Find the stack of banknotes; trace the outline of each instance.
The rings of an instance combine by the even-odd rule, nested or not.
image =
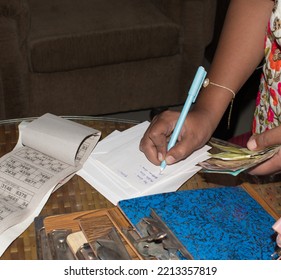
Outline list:
[[[241,147],[232,143],[215,138],[211,138],[208,144],[213,147],[212,148],[209,159],[203,162],[198,163],[204,169],[201,171],[212,173],[219,173],[230,174],[235,176],[242,172],[251,168],[267,160],[277,153],[281,146],[272,146],[267,148],[263,150],[256,151],[252,151],[246,148]]]

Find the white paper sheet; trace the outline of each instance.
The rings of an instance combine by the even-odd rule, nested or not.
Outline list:
[[[196,151],[185,160],[167,167],[164,172],[160,175],[160,167],[151,163],[139,149],[139,143],[144,133],[149,126],[149,122],[144,122],[123,132],[116,132],[98,143],[98,144],[82,168],[77,174],[82,177],[115,205],[121,200],[146,195],[166,192],[175,191],[186,181],[201,169],[198,165],[196,164],[209,158],[208,150],[211,148],[208,145]]]
[[[1,256],[9,244],[19,235],[25,230],[39,213],[52,192],[71,178],[81,167],[94,148],[101,135],[99,131],[50,114],[46,114],[29,124],[25,123],[19,126],[20,132],[19,140],[13,151],[3,156],[0,160],[0,254]]]

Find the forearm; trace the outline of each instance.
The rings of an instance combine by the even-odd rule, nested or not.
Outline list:
[[[264,54],[264,39],[267,25],[273,6],[274,2],[270,0],[232,0],[230,4],[218,46],[212,64],[208,73],[208,78],[213,82],[228,87],[237,93],[242,86],[253,72],[262,59]],[[233,97],[230,91],[214,86],[210,85],[203,89],[199,96],[194,111],[199,110],[206,113],[209,117],[210,124],[214,130]]]

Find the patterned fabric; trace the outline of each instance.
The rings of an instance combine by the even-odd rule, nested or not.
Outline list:
[[[270,260],[276,244],[272,237],[274,233],[272,225],[275,221],[273,217],[267,213],[262,206],[247,193],[242,187],[236,186],[224,186],[206,189],[196,189],[144,196],[120,201],[118,206],[133,225],[141,231],[139,227],[141,221],[143,217],[149,217],[152,209],[157,213],[193,257],[196,260]]]
[[[252,130],[253,133],[261,133],[269,129],[279,126],[281,122],[281,4],[279,0],[275,0],[274,7],[268,25],[265,41],[265,63],[263,67],[263,72],[257,97]]]

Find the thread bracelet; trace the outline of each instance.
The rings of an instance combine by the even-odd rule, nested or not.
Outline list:
[[[227,125],[228,129],[230,128],[231,112],[232,114],[233,105],[236,93],[231,89],[225,86],[212,82],[207,78],[206,78],[203,83],[203,87],[205,88],[209,85],[212,85],[226,90],[230,92],[232,95],[233,96],[231,101],[230,106],[228,117],[228,121]]]

